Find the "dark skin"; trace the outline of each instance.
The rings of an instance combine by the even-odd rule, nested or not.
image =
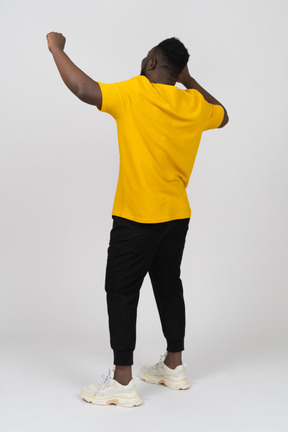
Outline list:
[[[66,40],[64,36],[60,33],[50,32],[47,36],[48,47],[53,56],[55,63],[64,82],[67,86],[78,98],[84,102],[101,108],[102,104],[102,93],[99,84],[87,75],[73,63],[64,51]]]
[[[66,85],[78,98],[84,102],[101,108],[102,104],[102,94],[99,84],[87,75],[73,63],[64,51],[66,40],[61,33],[52,32],[47,35],[48,47],[53,56],[56,65],[63,80]],[[174,86],[178,82],[188,89],[194,89],[199,91],[209,103],[222,106],[225,112],[223,120],[219,128],[225,126],[229,120],[226,110],[223,105],[219,102],[196,82],[190,75],[187,64],[177,78],[170,75],[162,60],[157,54],[157,50],[155,46],[142,61],[141,68],[141,74],[145,76],[152,83],[156,83]],[[116,366],[115,369],[114,379],[123,385],[127,385],[132,378],[132,366]],[[182,352],[168,352],[165,361],[166,366],[173,369],[182,364]]]

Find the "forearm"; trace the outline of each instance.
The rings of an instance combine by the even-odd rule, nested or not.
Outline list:
[[[57,48],[51,51],[55,62],[61,76],[63,80],[66,85],[76,96],[81,98],[82,93],[89,93],[89,87],[95,86],[95,81],[93,80],[74,64],[64,51]]]

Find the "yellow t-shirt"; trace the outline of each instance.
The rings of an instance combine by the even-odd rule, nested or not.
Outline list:
[[[102,93],[102,106],[101,110],[112,115],[117,123],[117,127],[120,159],[119,176],[112,214],[138,222],[145,223],[158,223],[177,219],[190,218],[191,211],[186,191],[203,131],[219,127],[224,117],[224,109],[218,105],[209,104],[197,90],[183,90],[173,86],[162,84],[153,84],[144,76],[137,76],[129,80],[118,83],[110,84],[99,83]]]

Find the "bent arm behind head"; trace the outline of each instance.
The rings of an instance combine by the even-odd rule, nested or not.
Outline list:
[[[222,122],[218,128],[221,128],[225,126],[229,121],[229,119],[227,111],[225,107],[215,98],[202,87],[197,83],[195,79],[191,77],[190,73],[189,72],[187,64],[179,75],[177,81],[178,82],[182,84],[188,89],[194,89],[200,92],[203,96],[205,100],[209,103],[222,106],[224,110],[224,117]]]

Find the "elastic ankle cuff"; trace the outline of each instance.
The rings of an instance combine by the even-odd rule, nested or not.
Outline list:
[[[114,365],[119,366],[129,366],[133,365],[133,351],[114,351]]]
[[[167,341],[167,352],[177,352],[184,351],[184,340],[182,339],[180,340],[171,340]]]

